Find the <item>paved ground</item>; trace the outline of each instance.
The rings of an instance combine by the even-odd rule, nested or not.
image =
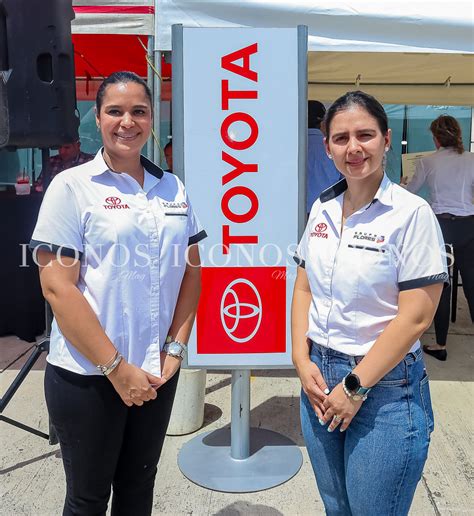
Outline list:
[[[158,471],[153,514],[170,516],[191,515],[215,515],[226,516],[249,515],[269,516],[324,515],[299,428],[299,383],[293,371],[283,371],[254,371],[251,380],[251,425],[279,432],[291,438],[302,451],[304,460],[302,468],[296,476],[281,486],[262,492],[237,495],[206,490],[188,481],[178,469],[176,459],[179,449],[196,434],[184,436],[168,436]],[[426,360],[431,379],[432,395],[436,421],[429,458],[410,513],[414,516],[474,514],[474,497],[473,493],[474,465],[473,449],[474,421],[473,403],[474,393],[474,351],[473,326],[468,319],[465,301],[461,298],[457,323],[451,326],[447,362],[441,363],[428,356]],[[58,446],[51,446],[44,440],[0,421],[1,452],[0,457],[0,515],[56,515],[61,513],[64,488],[64,478]],[[29,375],[5,411],[5,415],[47,432],[47,419],[42,386],[44,363],[43,358]],[[207,382],[204,426],[199,432],[222,428],[230,422],[230,374],[226,372],[209,372]],[[13,337],[2,337],[0,341],[0,367],[4,368],[31,346]],[[25,356],[0,375],[2,395],[26,357]],[[431,329],[422,339],[426,343],[434,341]]]

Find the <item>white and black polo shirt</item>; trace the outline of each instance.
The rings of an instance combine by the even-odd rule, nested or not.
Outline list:
[[[347,218],[341,235],[343,193],[348,188],[345,178],[325,191],[313,205],[305,232],[297,249],[295,259],[306,270],[312,294],[309,316],[308,337],[317,343],[350,355],[365,355],[386,326],[398,314],[398,297],[400,291],[447,281],[448,277],[443,238],[436,218],[430,207],[424,200],[393,183],[385,175],[372,202]],[[412,349],[420,347],[417,340]]]
[[[106,334],[128,361],[155,375],[160,375],[160,351],[165,341],[172,319],[186,265],[186,252],[189,245],[201,241],[206,235],[194,213],[183,185],[175,175],[165,172],[145,158],[141,158],[145,173],[143,189],[129,174],[111,172],[107,166],[100,150],[94,160],[63,172],[54,178],[45,195],[30,245],[31,250],[44,249],[66,256],[77,256],[81,262],[78,287],[90,304]],[[54,320],[48,359],[50,363],[80,374],[90,375],[101,374],[63,335]]]

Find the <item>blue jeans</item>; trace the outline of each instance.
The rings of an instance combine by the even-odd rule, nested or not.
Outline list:
[[[321,426],[307,396],[301,391],[301,416],[302,430],[320,493],[328,516],[398,516],[407,515],[427,457],[429,443],[434,424],[428,381],[421,350],[410,353],[373,388],[346,431],[341,433],[338,427],[333,433],[327,432],[327,426]],[[364,357],[353,357],[312,343],[310,358],[317,365],[331,391]]]

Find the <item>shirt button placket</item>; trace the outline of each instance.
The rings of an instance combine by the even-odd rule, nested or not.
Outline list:
[[[160,247],[159,239],[158,221],[149,204],[146,210],[146,215],[148,226],[150,261],[150,303],[151,331],[152,343],[159,345],[161,338],[159,324],[160,319],[159,315],[160,311]]]

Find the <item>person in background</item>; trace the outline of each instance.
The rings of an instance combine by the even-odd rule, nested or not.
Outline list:
[[[465,151],[462,140],[462,132],[458,122],[453,116],[443,115],[432,121],[430,127],[436,149],[434,154],[424,157],[417,164],[414,176],[407,186],[408,191],[415,193],[424,185],[428,187],[431,206],[439,222],[447,248],[448,257],[453,252],[455,262],[461,275],[464,293],[468,303],[471,319],[474,323],[474,153]],[[434,320],[436,339],[435,345],[425,345],[423,348],[426,353],[443,362],[447,359],[446,347],[450,316],[451,284],[443,290],[443,293]]]
[[[433,418],[429,387],[419,338],[431,323],[447,276],[446,261],[441,249],[443,238],[435,217],[427,202],[390,181],[383,169],[384,157],[390,146],[391,136],[385,111],[376,99],[360,90],[346,94],[334,102],[326,114],[326,149],[345,178],[325,191],[313,205],[307,226],[296,252],[298,267],[292,303],[292,346],[293,361],[302,385],[301,400],[301,422],[303,434],[327,516],[353,516],[407,515],[427,457]]]
[[[173,164],[172,145],[172,141],[169,141],[165,146],[163,150],[168,168],[166,171],[172,173],[173,173]]]
[[[59,438],[67,486],[63,515],[106,515],[112,485],[112,516],[149,516],[152,511],[155,476],[170,416],[181,364],[196,312],[201,282],[198,242],[206,236],[195,215],[183,184],[176,176],[165,172],[140,154],[151,133],[153,109],[150,91],[143,79],[131,72],[116,72],[106,79],[98,89],[96,101],[96,120],[104,144],[93,160],[63,172],[53,179],[45,194],[30,245],[37,257],[43,293],[54,313],[45,377],[45,395],[50,418]]]
[[[56,175],[65,170],[87,162],[93,159],[95,155],[82,152],[80,149],[81,144],[79,140],[76,141],[65,143],[60,146],[58,150],[58,154],[49,158],[50,175],[50,179],[53,179]],[[38,191],[42,191],[43,187],[43,172],[41,172],[35,184],[35,189]]]
[[[306,210],[309,215],[313,204],[323,191],[341,179],[342,177],[332,161],[328,156],[324,147],[324,135],[321,126],[326,110],[322,103],[311,99],[308,103],[308,152],[307,175],[307,203]]]

